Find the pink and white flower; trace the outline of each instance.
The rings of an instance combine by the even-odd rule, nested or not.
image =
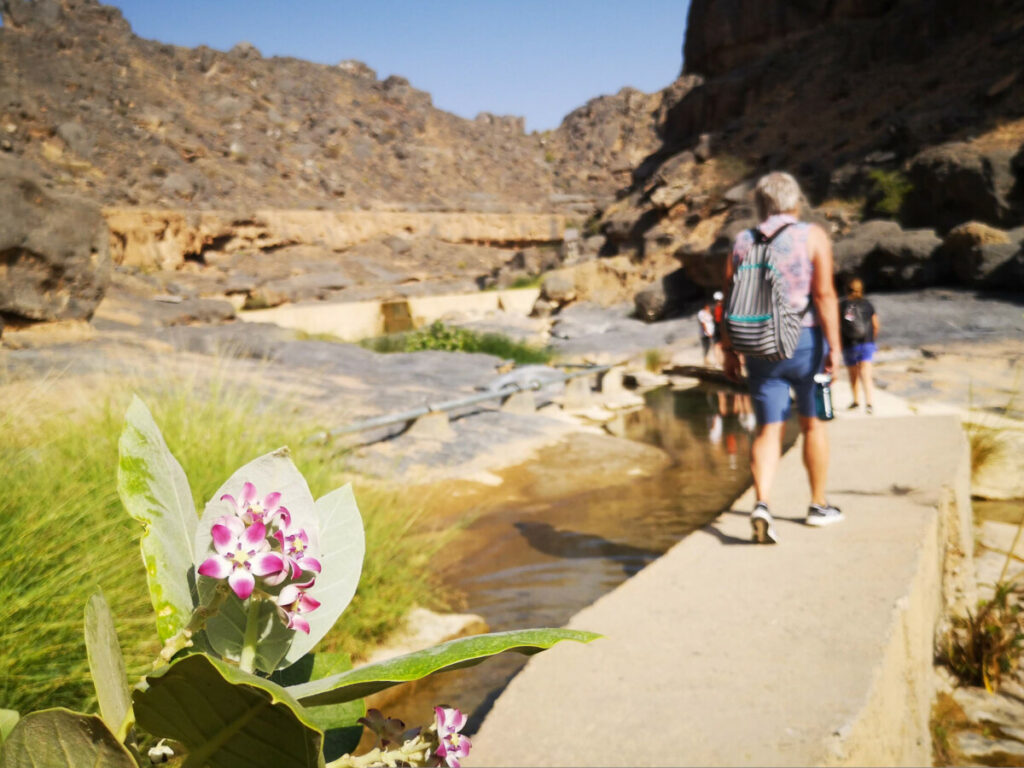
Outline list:
[[[439,741],[439,745],[435,753],[450,768],[461,768],[460,760],[468,755],[471,747],[471,740],[460,732],[467,722],[467,716],[456,708],[450,708],[438,706],[434,708],[435,714],[435,724]]]
[[[320,602],[306,594],[304,589],[300,585],[290,584],[284,587],[275,599],[283,618],[286,622],[289,629],[310,633],[310,626],[308,622],[302,615],[310,612],[321,606]]]
[[[230,494],[221,495],[221,501],[228,501],[234,506],[236,515],[247,525],[256,522],[262,522],[269,528],[277,526],[288,527],[291,523],[291,516],[289,510],[279,504],[282,495],[279,491],[267,494],[260,502],[255,485],[246,481],[239,501]]]
[[[211,535],[216,554],[206,559],[198,568],[198,574],[217,579],[227,579],[230,587],[240,600],[245,600],[251,595],[255,587],[255,577],[271,577],[287,568],[285,560],[280,554],[272,551],[267,540],[266,528],[263,522],[256,522],[247,526],[239,517],[224,515],[211,527]]]
[[[280,544],[282,553],[290,568],[290,578],[298,579],[303,572],[321,573],[321,565],[320,561],[307,553],[310,542],[309,537],[305,529],[286,529],[275,531],[274,536]],[[312,579],[299,586],[312,586]]]

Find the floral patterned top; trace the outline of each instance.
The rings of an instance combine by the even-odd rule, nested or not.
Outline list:
[[[807,243],[810,225],[789,214],[774,214],[759,224],[758,229],[768,238],[786,223],[792,225],[772,243],[776,265],[786,280],[791,307],[799,311],[809,310],[803,315],[802,324],[806,327],[816,327],[819,322],[811,300],[811,283],[813,268]],[[738,266],[753,244],[753,237],[748,229],[737,236],[732,253],[733,267]]]

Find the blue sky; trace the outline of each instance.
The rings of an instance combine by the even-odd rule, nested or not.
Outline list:
[[[555,128],[566,114],[595,96],[612,93],[627,85],[649,92],[665,87],[678,76],[688,0],[295,0],[291,3],[280,0],[106,0],[120,8],[139,36],[190,47],[205,44],[224,51],[243,39],[256,45],[264,56],[287,55],[333,65],[346,58],[364,61],[383,79],[392,73],[405,76],[414,87],[430,92],[437,107],[471,119],[480,111],[525,116],[528,131]]]

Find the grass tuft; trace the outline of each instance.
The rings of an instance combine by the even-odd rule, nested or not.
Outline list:
[[[360,345],[380,353],[412,352],[434,350],[489,354],[505,359],[511,359],[520,364],[548,363],[554,355],[550,350],[514,340],[501,334],[491,333],[479,333],[466,329],[446,325],[439,320],[427,327],[410,333],[389,335],[365,340]]]
[[[9,399],[13,406],[0,413],[0,463],[4,468],[4,492],[0,496],[0,626],[0,707],[25,712],[51,706],[90,710],[93,698],[82,634],[85,600],[101,586],[114,615],[131,683],[148,670],[159,648],[138,543],[141,530],[124,510],[116,493],[117,445],[131,391],[127,384],[75,404],[42,386]],[[203,384],[167,382],[140,390],[168,444],[188,476],[196,504],[200,509],[232,471],[258,456],[287,444],[316,498],[346,482],[343,462],[326,447],[303,442],[316,429],[281,404],[269,403],[255,392],[217,382]],[[366,532],[367,554],[357,596],[326,640],[327,646],[363,656],[383,639],[413,604],[441,608],[430,568],[431,559],[447,538],[445,533],[425,530],[426,499],[411,502],[403,493],[356,488]]]

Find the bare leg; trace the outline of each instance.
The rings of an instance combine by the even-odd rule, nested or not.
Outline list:
[[[757,500],[768,504],[771,489],[781,455],[781,448],[784,422],[777,422],[759,425],[751,447],[751,467]]]
[[[826,505],[826,489],[829,458],[829,446],[826,424],[814,417],[806,417],[800,416],[800,423],[803,436],[803,460],[808,476],[811,493],[811,500],[813,504]]]
[[[858,364],[859,374],[865,396],[865,403],[870,407],[873,403],[873,393],[874,389],[873,382],[872,362],[865,361]]]
[[[853,400],[853,403],[859,403],[857,392],[857,388],[859,377],[859,365],[855,364],[847,367],[849,375]]]

